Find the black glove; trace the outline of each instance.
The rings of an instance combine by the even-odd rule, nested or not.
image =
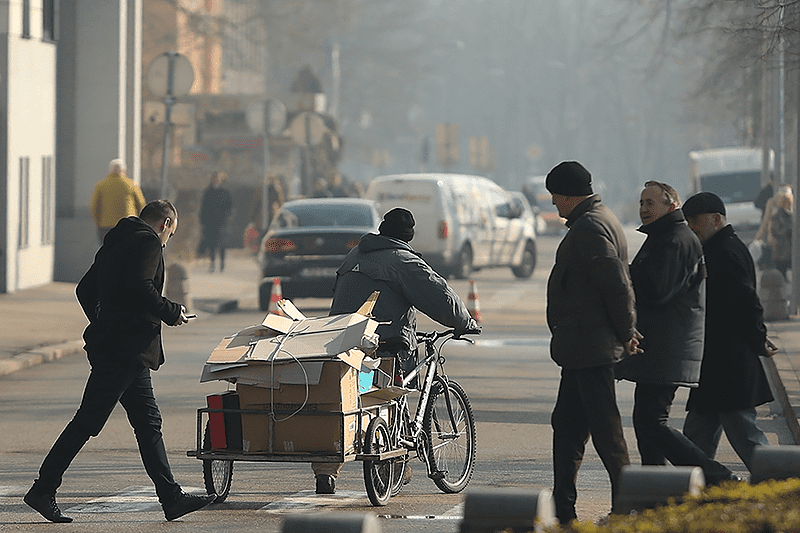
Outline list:
[[[478,324],[474,318],[471,318],[464,330],[460,332],[457,336],[460,336],[466,334],[481,334],[481,328]]]

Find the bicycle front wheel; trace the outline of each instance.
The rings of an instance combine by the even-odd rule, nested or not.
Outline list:
[[[433,468],[433,481],[442,492],[455,493],[462,491],[468,484],[473,474],[476,454],[476,433],[474,415],[468,398],[462,387],[451,379],[446,385],[441,380],[434,384],[423,420],[423,430],[426,434],[428,458]]]

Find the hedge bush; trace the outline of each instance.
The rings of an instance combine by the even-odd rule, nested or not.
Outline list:
[[[781,481],[766,481],[755,486],[742,482],[727,482],[717,486],[704,488],[698,496],[686,496],[683,503],[677,504],[672,501],[667,505],[630,515],[611,515],[601,524],[596,524],[576,521],[567,526],[548,528],[547,532],[592,533],[783,533],[800,533],[800,479],[794,478]]]

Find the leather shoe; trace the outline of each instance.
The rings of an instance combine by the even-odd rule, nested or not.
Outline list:
[[[332,475],[326,474],[320,474],[316,476],[316,494],[335,494],[335,479]]]
[[[217,494],[212,494],[200,496],[186,493],[182,491],[176,500],[169,504],[162,505],[166,519],[172,521],[185,515],[203,508],[212,503],[216,500]]]
[[[74,520],[70,517],[63,515],[55,500],[55,494],[47,494],[36,489],[35,485],[24,495],[24,502],[39,513],[49,521],[57,523],[69,523]]]

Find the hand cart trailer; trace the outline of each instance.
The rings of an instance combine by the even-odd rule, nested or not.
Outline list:
[[[475,419],[468,398],[462,387],[445,375],[441,347],[453,334],[453,329],[444,332],[418,333],[418,338],[425,346],[425,357],[413,371],[403,378],[403,385],[409,384],[416,376],[422,376],[420,394],[414,418],[410,416],[407,394],[384,402],[348,411],[227,409],[203,408],[197,410],[196,449],[188,451],[187,455],[203,461],[204,482],[208,493],[216,493],[218,502],[223,502],[230,492],[234,461],[342,463],[356,460],[362,461],[366,491],[372,504],[376,506],[385,505],[391,496],[398,495],[406,481],[406,467],[412,451],[426,464],[428,477],[445,493],[461,492],[468,484],[473,474],[476,449]],[[334,417],[338,420],[339,436],[337,451],[281,451],[274,439],[276,426],[292,418],[308,416]],[[256,415],[266,419],[268,426],[267,450],[249,451],[215,448],[212,442],[212,421],[216,415],[219,422],[227,415],[244,417]],[[446,340],[437,346],[438,339]]]

